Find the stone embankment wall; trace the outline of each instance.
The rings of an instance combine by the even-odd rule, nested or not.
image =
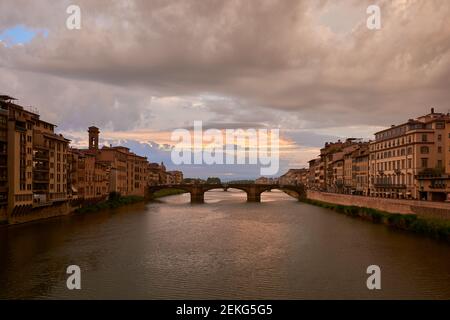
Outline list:
[[[307,190],[307,198],[313,200],[348,206],[354,206],[371,208],[389,213],[406,214],[415,214],[418,216],[425,218],[450,219],[450,203],[412,200],[404,200],[381,198],[361,196],[327,193]]]
[[[20,214],[12,215],[9,219],[9,224],[15,224],[28,222],[60,216],[67,215],[73,212],[76,208],[71,205],[68,201],[63,202],[49,206],[45,206],[34,208],[30,208],[30,210],[27,210]]]

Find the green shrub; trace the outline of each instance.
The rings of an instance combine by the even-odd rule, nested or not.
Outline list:
[[[337,212],[345,214],[352,217],[359,217],[370,220],[375,223],[383,223],[390,227],[410,231],[443,240],[450,241],[450,220],[427,219],[419,218],[415,215],[411,214],[394,214],[377,210],[372,208],[340,205],[308,199],[302,199],[301,201],[308,204],[314,205],[333,210]]]

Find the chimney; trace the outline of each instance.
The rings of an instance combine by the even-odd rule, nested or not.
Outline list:
[[[434,108],[432,106],[431,110],[431,114],[434,114]]]

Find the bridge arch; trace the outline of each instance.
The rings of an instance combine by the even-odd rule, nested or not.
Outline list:
[[[191,203],[204,203],[204,193],[210,190],[217,189],[237,189],[246,192],[248,202],[261,202],[261,193],[274,189],[278,189],[282,191],[289,190],[295,192],[298,196],[299,199],[303,198],[306,192],[303,185],[294,186],[288,185],[277,185],[279,184],[271,185],[249,184],[181,184],[177,185],[168,185],[148,186],[147,189],[146,194],[148,198],[152,199],[155,192],[166,189],[180,189],[190,193],[191,197]]]
[[[303,196],[303,195],[302,191],[294,188],[287,188],[283,187],[279,186],[281,187],[275,187],[269,188],[265,190],[261,191],[260,197],[264,193],[274,190],[280,191],[285,194],[293,198],[300,200]]]

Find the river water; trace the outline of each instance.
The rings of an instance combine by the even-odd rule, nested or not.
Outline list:
[[[281,192],[267,192],[262,195],[262,203],[247,203],[245,193],[235,190],[225,191],[213,190],[205,194],[205,204],[190,205],[188,194],[167,197],[151,203],[133,205],[109,211],[64,217],[23,225],[0,228],[0,298],[175,299],[339,299],[402,298],[450,299],[450,248],[448,244],[412,234],[392,230],[384,226],[348,217],[326,209],[301,203]],[[81,290],[68,290],[66,286],[66,267],[73,264],[81,267]],[[381,290],[367,290],[368,265],[378,265],[381,269]]]

